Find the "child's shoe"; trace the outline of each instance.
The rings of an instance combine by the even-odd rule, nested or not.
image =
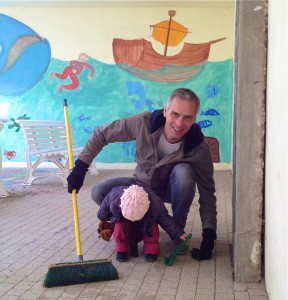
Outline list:
[[[157,260],[158,256],[157,254],[146,254],[145,259],[147,262],[155,262]]]
[[[120,262],[127,262],[128,260],[128,253],[126,252],[117,252],[116,255],[116,260]]]

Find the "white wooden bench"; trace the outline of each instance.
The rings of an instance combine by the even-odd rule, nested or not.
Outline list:
[[[53,176],[58,178],[62,181],[63,185],[67,185],[67,181],[66,179],[70,172],[69,166],[67,142],[65,122],[64,121],[30,120],[17,120],[23,131],[26,141],[26,150],[27,172],[23,185],[31,185],[35,179],[42,177]],[[35,172],[36,168],[43,162],[52,162],[59,168],[59,172],[49,172],[37,174]],[[73,155],[76,159],[83,148],[77,144],[73,136],[73,131],[71,127]],[[94,162],[90,165],[89,170],[92,175],[98,175],[99,173]],[[33,163],[33,157],[37,159]]]

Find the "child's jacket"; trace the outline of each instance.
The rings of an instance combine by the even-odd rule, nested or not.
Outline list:
[[[134,222],[128,221],[133,224],[137,222],[139,226],[144,237],[150,234],[150,229],[152,224],[155,223],[159,224],[168,234],[172,240],[176,240],[185,233],[173,223],[173,219],[168,213],[168,211],[165,206],[161,199],[157,196],[154,193],[149,187],[143,186],[144,190],[148,193],[150,202],[150,207],[145,215],[142,220]],[[123,216],[121,211],[120,202],[120,198],[125,190],[129,186],[117,186],[119,187],[114,187],[104,199],[100,206],[99,210],[97,214],[98,219],[102,221],[111,221],[112,223],[116,223],[120,221],[126,220]]]

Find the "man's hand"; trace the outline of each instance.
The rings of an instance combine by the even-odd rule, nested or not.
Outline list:
[[[67,177],[68,187],[68,192],[71,193],[75,188],[76,192],[77,193],[78,193],[83,184],[85,176],[89,166],[85,163],[79,159],[75,161],[75,165],[69,176]]]
[[[203,238],[201,244],[200,249],[196,248],[194,248],[190,251],[191,255],[194,259],[201,260],[206,260],[211,259],[212,255],[212,251],[214,247],[214,241],[217,237],[216,233],[213,229],[205,228],[203,231],[202,236]]]

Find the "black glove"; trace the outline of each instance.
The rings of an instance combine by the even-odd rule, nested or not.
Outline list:
[[[73,169],[67,178],[68,186],[68,192],[71,193],[72,193],[73,189],[75,189],[77,194],[83,184],[85,176],[89,166],[81,160],[77,159],[75,162],[75,165]]]
[[[206,260],[211,259],[212,255],[212,251],[214,247],[214,240],[218,239],[217,238],[216,232],[212,229],[206,228],[203,231],[202,236],[203,238],[201,244],[200,249],[196,248],[194,248],[190,251],[191,255],[194,259],[201,260]]]

